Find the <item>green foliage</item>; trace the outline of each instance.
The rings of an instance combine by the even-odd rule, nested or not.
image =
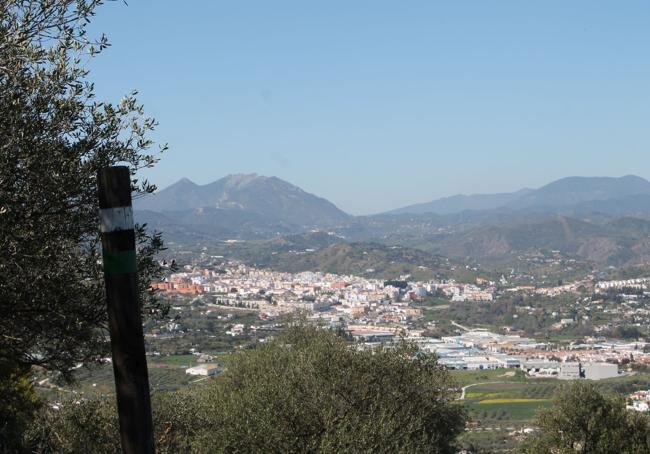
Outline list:
[[[393,349],[381,349],[373,352],[351,349],[346,342],[329,332],[300,326],[288,331],[276,341],[253,352],[241,354],[233,359],[231,369],[218,386],[210,388],[211,401],[220,403],[225,417],[220,429],[220,441],[227,451],[264,451],[268,452],[309,451],[341,452],[408,451],[447,452],[463,425],[464,414],[461,408],[452,402],[454,395],[449,391],[453,386],[447,373],[439,368],[431,357],[415,357],[415,349],[406,345]]]
[[[67,374],[76,362],[93,360],[107,351],[103,330],[106,319],[98,242],[99,238],[96,187],[96,173],[99,168],[116,164],[127,165],[132,174],[155,163],[158,155],[149,150],[154,145],[147,136],[156,123],[145,116],[133,93],[115,105],[95,100],[92,84],[83,63],[109,45],[104,36],[93,42],[86,36],[86,28],[101,0],[26,1],[8,0],[0,3],[0,317],[0,360],[23,365],[37,364]],[[159,236],[147,234],[142,226],[137,229],[139,253],[140,280],[146,311],[160,309],[146,290],[149,279],[160,272],[152,258],[162,246]],[[134,180],[134,190],[152,192],[154,186]]]
[[[39,407],[39,402],[33,388],[29,382],[26,368],[0,361],[0,387],[2,394],[0,401],[0,452],[6,452],[17,451],[21,445],[21,440],[20,436],[31,419],[33,412]]]
[[[114,399],[101,398],[82,401],[70,401],[57,410],[43,410],[37,417],[26,434],[26,444],[29,448],[29,452],[48,453],[116,453],[120,451],[119,426],[116,405]]]
[[[454,384],[447,372],[441,369],[433,358],[416,355],[416,349],[406,344],[393,349],[359,350],[331,332],[298,325],[258,349],[236,353],[227,372],[206,386],[173,393],[154,393],[153,404],[158,452],[454,452],[455,439],[463,431],[465,415],[463,408],[455,402]],[[93,401],[67,407],[54,418],[43,420],[46,428],[33,431],[36,435],[56,433],[59,445],[54,448],[70,452],[79,447],[95,452],[110,452],[110,440],[115,438],[115,426],[102,408],[113,406],[109,401]],[[104,433],[97,434],[98,443],[87,445],[87,426]],[[36,446],[40,445],[38,436],[31,441]]]
[[[646,335],[635,326],[629,326],[619,325],[609,330],[603,331],[602,335],[609,338],[622,339],[637,339],[641,338]]]
[[[86,27],[102,0],[45,0],[39,1],[7,0],[0,2],[0,318],[0,364],[11,364],[9,373],[1,372],[3,395],[1,431],[4,443],[19,439],[36,400],[25,374],[33,364],[60,372],[64,378],[71,378],[71,367],[77,363],[95,360],[107,353],[108,345],[105,339],[106,311],[100,262],[96,174],[99,168],[118,164],[128,166],[133,176],[140,169],[154,165],[158,158],[150,149],[154,145],[148,137],[156,122],[145,116],[133,93],[116,104],[97,102],[84,63],[108,46],[105,36],[93,41],[86,34]],[[145,312],[163,313],[165,309],[147,289],[150,279],[160,275],[161,270],[153,258],[162,247],[161,236],[147,233],[144,226],[136,226],[141,299]],[[151,193],[155,188],[145,181],[140,183],[133,179],[133,190]],[[86,440],[71,451],[96,441],[90,428]]]
[[[626,409],[623,398],[603,394],[591,383],[576,382],[563,387],[555,398],[555,407],[540,411],[537,423],[541,431],[524,445],[522,452],[531,454],[555,452],[560,453],[602,454],[609,453],[632,453],[637,454],[650,452],[650,423],[647,416]]]

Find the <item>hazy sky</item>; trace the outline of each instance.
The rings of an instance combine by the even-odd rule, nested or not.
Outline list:
[[[495,192],[538,186],[568,175],[650,175],[650,1],[506,1],[502,0],[342,1],[206,1],[128,0],[129,7],[118,1],[101,7],[92,28],[107,33],[113,45],[91,65],[99,97],[117,101],[122,94],[137,88],[147,112],[161,122],[155,137],[170,144],[171,150],[148,176],[162,188],[184,176],[204,184],[230,173],[272,174],[330,200],[352,214],[367,214],[458,193]]]

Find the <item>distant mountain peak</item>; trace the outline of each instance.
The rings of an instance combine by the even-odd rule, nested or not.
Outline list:
[[[186,177],[182,177],[182,178],[177,181],[178,182],[172,183],[175,185],[191,185],[196,186],[196,183],[195,183],[188,178]]]
[[[638,181],[642,181],[647,182],[647,180],[639,176],[631,174],[630,174],[620,177],[620,179],[634,180]]]
[[[257,173],[246,174],[242,173],[228,175],[222,179],[228,186],[243,187],[255,181],[263,181],[267,179],[267,177],[258,175]]]
[[[256,174],[241,174],[230,174],[207,185],[196,185],[186,178],[152,195],[144,197],[137,202],[136,209],[158,212],[177,212],[203,209],[236,210],[254,214],[273,222],[283,222],[287,224],[308,226],[319,225],[333,225],[346,220],[350,217],[327,200],[308,193],[293,185],[276,177],[269,177]]]

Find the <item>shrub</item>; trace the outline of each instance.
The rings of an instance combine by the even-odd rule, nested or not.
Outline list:
[[[281,334],[277,339],[254,350],[236,353],[229,370],[206,386],[173,393],[157,393],[152,399],[158,452],[424,452],[445,453],[454,452],[455,439],[464,429],[465,411],[455,400],[455,387],[446,371],[439,367],[434,358],[417,354],[417,350],[408,344],[373,350],[358,350],[332,332],[306,326],[296,326]],[[47,448],[67,452],[113,452],[119,448],[113,402],[105,399],[67,406],[57,414],[40,420],[42,427],[32,432],[34,446],[44,446],[43,437],[53,440]]]

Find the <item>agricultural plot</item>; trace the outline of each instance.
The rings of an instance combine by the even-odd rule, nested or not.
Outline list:
[[[66,386],[62,384],[58,385],[50,380],[37,387],[42,397],[49,401],[61,401],[86,397],[114,394],[115,388],[112,364],[105,364],[76,370],[74,376],[74,383]],[[185,370],[190,359],[193,359],[192,355],[184,355],[184,357],[167,357],[167,362],[159,363],[150,361],[148,366],[150,388],[151,392],[172,391],[191,386],[197,381],[198,377],[186,375]],[[197,364],[195,360],[192,364]]]
[[[552,405],[551,399],[559,382],[513,382],[502,383],[487,383],[468,388],[465,397],[471,419],[480,421],[482,425],[489,424],[498,424],[502,422],[524,423],[533,419],[538,409],[547,407]]]
[[[99,367],[81,371],[77,376],[77,381],[73,389],[77,391],[81,391],[87,394],[111,394],[115,391],[112,365],[109,364]],[[188,385],[193,378],[185,374],[184,368],[157,368],[149,367],[149,380],[151,392],[158,391],[169,391],[179,389]]]
[[[190,354],[185,355],[174,355],[154,357],[149,357],[147,360],[150,368],[162,367],[179,368],[188,368],[197,365],[197,356]]]
[[[513,434],[517,429],[534,425],[534,420],[538,409],[553,407],[553,397],[558,388],[569,383],[555,379],[542,379],[530,378],[521,372],[505,375],[506,369],[483,371],[457,371],[451,372],[459,386],[466,387],[464,403],[467,407],[469,419],[467,429],[461,437],[461,442],[479,447],[489,452],[502,452],[516,449],[518,441]],[[624,395],[637,390],[650,389],[650,374],[643,372],[595,382],[596,386],[604,391]]]
[[[555,379],[548,379],[530,378],[519,371],[513,374],[502,369],[485,371],[460,371],[451,373],[460,387],[466,387],[464,402],[468,408],[470,419],[476,422],[479,426],[520,425],[531,423],[534,418],[538,409],[550,407],[557,388],[568,383]],[[625,395],[637,390],[650,389],[650,375],[646,373],[635,373],[635,374],[594,382],[600,388],[607,392]]]
[[[519,382],[527,380],[524,373],[519,371],[503,369],[485,370],[469,370],[451,371],[452,376],[459,386],[464,386],[475,383],[494,382]]]

